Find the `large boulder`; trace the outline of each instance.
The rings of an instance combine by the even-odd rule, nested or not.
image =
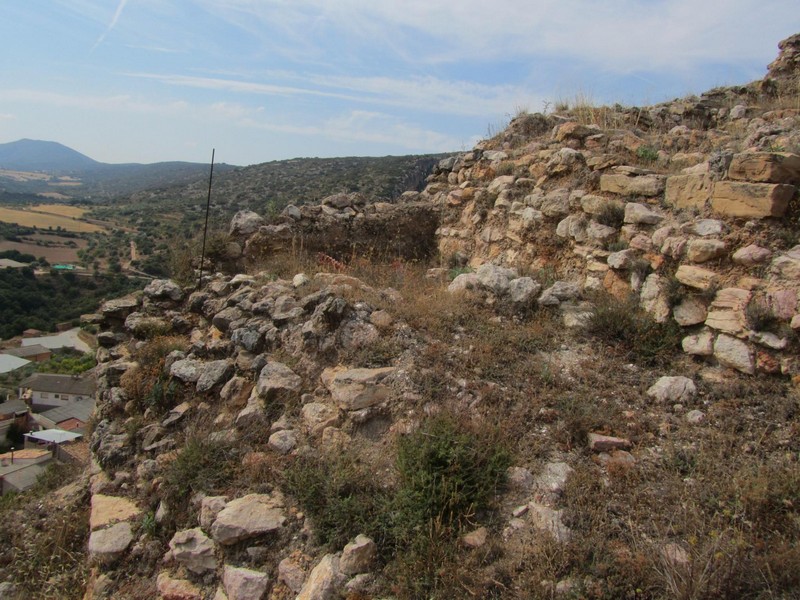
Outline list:
[[[247,236],[256,232],[265,222],[263,218],[255,212],[247,210],[243,210],[235,214],[230,224],[229,235],[234,236]]]

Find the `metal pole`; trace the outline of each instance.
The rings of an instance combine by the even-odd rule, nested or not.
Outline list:
[[[208,192],[206,212],[205,218],[201,257],[200,270],[198,279],[197,290],[200,289],[202,282],[202,277],[204,265],[204,260],[206,245],[206,240],[210,209],[210,204],[212,184],[215,149],[212,149],[212,155],[210,168]]]

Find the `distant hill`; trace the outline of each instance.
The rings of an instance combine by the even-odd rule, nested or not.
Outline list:
[[[95,169],[103,164],[85,155],[57,142],[26,139],[22,139],[17,141],[0,144],[0,168],[12,170],[27,171],[42,171],[55,174]]]
[[[12,203],[23,201],[28,195],[56,192],[75,199],[102,200],[128,195],[138,191],[168,186],[183,185],[207,178],[208,164],[175,161],[146,164],[131,163],[111,164],[97,161],[58,142],[24,139],[0,145],[0,170],[43,173],[51,177],[0,177],[0,203]],[[217,173],[233,170],[236,166],[219,164],[214,166]],[[57,179],[69,175],[70,181],[66,183]]]

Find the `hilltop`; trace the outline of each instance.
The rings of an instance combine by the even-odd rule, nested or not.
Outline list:
[[[0,555],[9,588],[21,597],[77,597],[100,598],[230,599],[605,598],[794,598],[800,588],[800,335],[800,79],[799,34],[780,43],[780,54],[763,80],[647,107],[561,105],[549,114],[518,114],[505,130],[468,151],[438,161],[421,190],[408,190],[393,202],[377,202],[351,189],[266,214],[247,209],[235,213],[200,283],[154,280],[140,293],[110,301],[87,320],[100,326],[91,469],[57,497],[31,497],[36,522],[24,521],[24,505],[2,521],[14,547]]]

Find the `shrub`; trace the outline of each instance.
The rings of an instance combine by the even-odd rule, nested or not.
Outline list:
[[[178,526],[188,522],[188,509],[191,496],[198,492],[214,495],[223,493],[227,484],[234,479],[234,466],[238,463],[236,449],[228,443],[209,439],[206,435],[195,433],[188,438],[177,457],[169,466],[165,473],[162,496],[170,510],[170,515]]]
[[[599,223],[610,227],[619,228],[624,224],[624,206],[615,202],[608,202],[603,204],[598,214],[593,218]]]
[[[620,301],[610,296],[603,295],[596,299],[594,312],[587,328],[589,334],[624,351],[629,359],[646,365],[662,363],[672,355],[680,342],[682,336],[679,326],[671,320],[659,324],[647,313],[640,308],[635,297],[631,296],[626,301]]]
[[[781,321],[765,303],[758,300],[749,303],[745,309],[745,316],[748,327],[755,331],[765,331],[775,333],[779,333],[781,326]]]
[[[510,465],[510,455],[498,431],[490,427],[478,428],[463,419],[445,413],[430,419],[416,432],[400,440],[398,445],[397,464],[400,480],[397,498],[396,529],[400,540],[436,522],[446,528],[459,528],[479,511],[487,508],[504,482],[505,472]]]
[[[388,493],[376,484],[375,479],[358,460],[355,456],[349,453],[342,453],[336,457],[326,456],[300,456],[284,471],[283,488],[295,498],[312,521],[314,534],[318,543],[329,545],[333,548],[340,548],[358,534],[368,534],[379,544],[385,548],[385,536],[381,530],[381,514],[386,508]]]
[[[637,148],[636,155],[639,160],[645,163],[651,163],[657,161],[659,157],[657,149],[651,146],[644,145]]]

